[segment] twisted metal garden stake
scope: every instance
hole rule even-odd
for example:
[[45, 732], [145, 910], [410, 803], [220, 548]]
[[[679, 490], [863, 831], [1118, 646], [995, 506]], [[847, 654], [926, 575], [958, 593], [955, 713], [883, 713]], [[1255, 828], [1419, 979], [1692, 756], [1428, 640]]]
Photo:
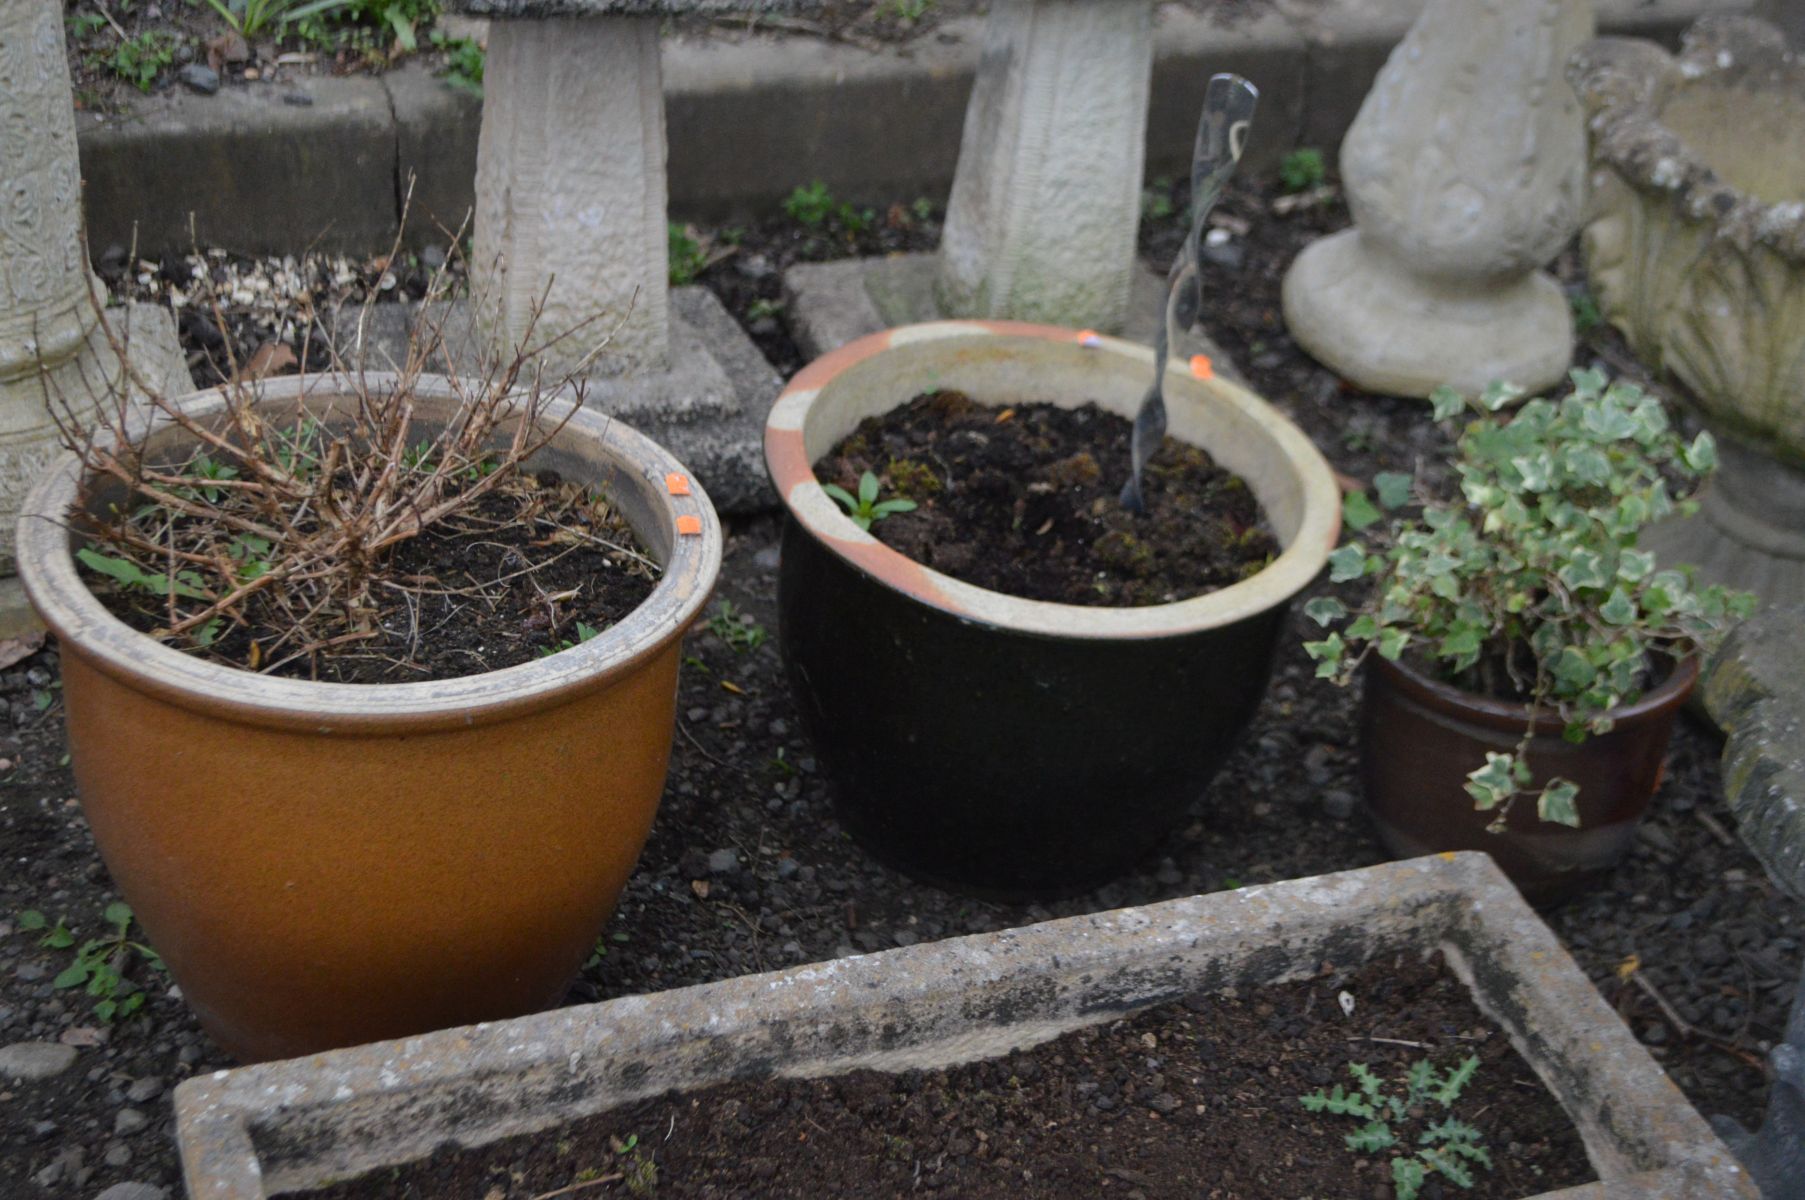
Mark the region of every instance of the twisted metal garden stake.
[[1132, 474], [1122, 493], [1122, 504], [1135, 513], [1144, 512], [1143, 470], [1164, 437], [1167, 423], [1162, 387], [1171, 346], [1181, 332], [1189, 329], [1201, 314], [1202, 299], [1199, 249], [1205, 219], [1233, 174], [1242, 155], [1258, 100], [1258, 88], [1240, 76], [1224, 73], [1211, 77], [1198, 130], [1192, 173], [1192, 218], [1189, 233], [1169, 273], [1165, 317], [1156, 337], [1156, 375], [1135, 420], [1132, 441]]

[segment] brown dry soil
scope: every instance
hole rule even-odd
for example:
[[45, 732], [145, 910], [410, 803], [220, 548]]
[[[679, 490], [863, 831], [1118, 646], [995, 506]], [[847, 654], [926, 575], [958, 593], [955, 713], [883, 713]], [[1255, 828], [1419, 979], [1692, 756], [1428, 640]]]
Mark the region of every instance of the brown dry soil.
[[897, 497], [917, 502], [917, 509], [880, 518], [870, 526], [875, 537], [917, 561], [979, 587], [1031, 599], [1087, 606], [1129, 606], [1169, 603], [1219, 589], [1259, 571], [1278, 553], [1278, 544], [1245, 481], [1215, 464], [1203, 450], [1168, 439], [1147, 465], [1145, 514], [1126, 511], [1118, 497], [1130, 471], [1132, 422], [1089, 403], [1071, 411], [1041, 402], [989, 407], [960, 392], [948, 390], [917, 397], [907, 405], [864, 421], [816, 466], [816, 476], [857, 496], [861, 476], [869, 470], [881, 479], [880, 502]]
[[[745, 1198], [896, 1197], [920, 1191], [969, 1200], [1051, 1200], [1116, 1196], [1146, 1200], [1297, 1200], [1371, 1196], [1391, 1179], [1390, 1153], [1355, 1153], [1343, 1138], [1365, 1122], [1351, 1116], [1305, 1112], [1298, 1097], [1340, 1084], [1354, 1091], [1348, 1063], [1364, 1063], [1399, 1097], [1410, 1066], [1426, 1058], [1442, 1073], [1474, 1055], [1481, 1063], [1452, 1107], [1429, 1100], [1390, 1130], [1407, 1147], [1429, 1126], [1452, 1116], [1478, 1129], [1493, 1169], [1475, 1167], [1470, 1191], [1430, 1175], [1422, 1200], [1511, 1200], [1593, 1180], [1582, 1143], [1556, 1101], [1441, 963], [1400, 958], [1249, 993], [1203, 994], [1082, 1029], [1026, 1051], [945, 1069], [888, 1074], [869, 1071], [816, 1080], [750, 1080], [664, 1096], [597, 1115], [545, 1135], [514, 1138], [469, 1152], [448, 1145], [420, 1164], [305, 1193], [320, 1200], [406, 1200], [454, 1196], [533, 1200], [588, 1181], [597, 1195]], [[1354, 997], [1353, 1015], [1343, 1015], [1338, 996]]]
[[[446, 519], [398, 545], [384, 558], [385, 571], [370, 593], [379, 610], [368, 636], [311, 650], [299, 644], [276, 606], [252, 602], [244, 606], [245, 620], [230, 624], [202, 656], [231, 666], [326, 682], [371, 684], [443, 680], [508, 668], [569, 647], [606, 629], [640, 605], [656, 586], [657, 569], [617, 511], [548, 472], [524, 476], [479, 498], [469, 510]], [[119, 586], [88, 567], [81, 573], [110, 612], [143, 633], [168, 628], [170, 615], [162, 597]], [[355, 631], [326, 629], [320, 635], [351, 636]]]

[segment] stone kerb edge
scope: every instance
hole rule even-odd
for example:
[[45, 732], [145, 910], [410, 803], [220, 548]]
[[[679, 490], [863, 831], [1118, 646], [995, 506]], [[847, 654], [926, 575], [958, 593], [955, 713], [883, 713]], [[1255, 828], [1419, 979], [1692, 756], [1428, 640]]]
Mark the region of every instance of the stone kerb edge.
[[[449, 88], [421, 67], [404, 67], [379, 79], [315, 80], [280, 87], [257, 85], [253, 106], [282, 109], [282, 94], [302, 94], [313, 103], [283, 111], [272, 157], [231, 127], [231, 92], [208, 98], [172, 94], [147, 101], [123, 123], [79, 123], [90, 235], [94, 247], [129, 246], [136, 221], [139, 246], [150, 256], [189, 250], [188, 209], [198, 210], [202, 239], [243, 253], [289, 252], [324, 231], [319, 247], [369, 253], [384, 250], [395, 232], [407, 174], [417, 172], [416, 212], [432, 215], [409, 223], [414, 246], [439, 239], [434, 223], [453, 228], [471, 203], [479, 102]], [[912, 47], [907, 57], [801, 38], [740, 44], [669, 41], [665, 55], [671, 208], [683, 217], [720, 221], [771, 208], [795, 186], [817, 178], [849, 197], [945, 193], [952, 177], [982, 28], [976, 20], [947, 23], [959, 42]], [[1235, 69], [1262, 88], [1261, 113], [1245, 169], [1268, 170], [1296, 145], [1318, 146], [1331, 156], [1379, 67], [1413, 18], [1421, 0], [1282, 0], [1272, 9], [1216, 27], [1183, 8], [1166, 8], [1157, 30], [1147, 161], [1149, 175], [1178, 174], [1189, 161], [1197, 114], [1209, 73]], [[1600, 31], [1676, 41], [1681, 30], [1703, 12], [1747, 10], [1751, 0], [1598, 0]], [[145, 195], [160, 192], [172, 198], [146, 210]], [[304, 179], [293, 167], [298, 158], [309, 163]]]
[[[182, 1083], [176, 1098], [178, 1139], [192, 1200], [245, 1200], [415, 1158], [455, 1135], [467, 1145], [530, 1131], [671, 1089], [731, 1076], [810, 1075], [867, 1065], [897, 1069], [994, 1055], [1124, 1011], [1205, 988], [1270, 981], [1313, 971], [1324, 958], [1346, 962], [1383, 952], [1445, 947], [1550, 1086], [1608, 1100], [1599, 1112], [1574, 1113], [1597, 1164], [1616, 1180], [1560, 1193], [1563, 1198], [1754, 1196], [1724, 1149], [1486, 856], [1465, 854], [1428, 858], [962, 938], [292, 1060], [223, 1072]], [[1563, 1068], [1552, 1055], [1583, 1053], [1584, 1064]]]

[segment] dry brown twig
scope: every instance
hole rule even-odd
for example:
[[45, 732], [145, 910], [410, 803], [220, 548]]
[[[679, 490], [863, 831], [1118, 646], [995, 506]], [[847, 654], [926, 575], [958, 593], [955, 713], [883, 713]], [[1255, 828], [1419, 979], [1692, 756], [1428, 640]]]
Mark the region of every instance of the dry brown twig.
[[[357, 355], [344, 355], [331, 335], [319, 331], [341, 396], [307, 418], [274, 418], [260, 407], [266, 385], [244, 369], [215, 289], [204, 283], [206, 306], [225, 342], [224, 412], [216, 419], [199, 420], [139, 370], [93, 279], [89, 292], [116, 378], [82, 380], [69, 395], [46, 373], [46, 399], [65, 445], [81, 456], [93, 487], [70, 517], [84, 563], [109, 575], [167, 618], [151, 634], [195, 653], [266, 671], [308, 658], [317, 672], [320, 652], [370, 639], [384, 612], [408, 605], [404, 625], [419, 642], [418, 596], [389, 576], [385, 565], [400, 544], [455, 522], [489, 496], [521, 486], [523, 464], [555, 438], [584, 396], [583, 373], [613, 338], [606, 332], [567, 370], [552, 369], [548, 355], [598, 333], [599, 317], [534, 344], [543, 293], [518, 344], [507, 354], [480, 357], [474, 373], [452, 377], [452, 415], [441, 423], [418, 420], [416, 402], [423, 376], [446, 349], [446, 302], [463, 234], [459, 228], [446, 262], [434, 272], [412, 328], [407, 355], [390, 376], [367, 372], [361, 351], [375, 290], [366, 298], [355, 328]], [[233, 657], [219, 653], [227, 634], [249, 626], [275, 635]], [[317, 330], [312, 318], [304, 324], [299, 366], [306, 377]], [[189, 449], [171, 454], [146, 432], [174, 429]], [[571, 521], [572, 544], [594, 539], [584, 521]], [[575, 400], [561, 415], [550, 408], [557, 396]], [[388, 261], [402, 251], [398, 233]]]

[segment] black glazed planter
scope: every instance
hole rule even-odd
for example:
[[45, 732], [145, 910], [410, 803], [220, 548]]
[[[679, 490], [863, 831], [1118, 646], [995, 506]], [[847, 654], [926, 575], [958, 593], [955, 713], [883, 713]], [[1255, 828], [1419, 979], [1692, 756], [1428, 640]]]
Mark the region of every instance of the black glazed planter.
[[915, 877], [1000, 897], [1050, 896], [1085, 889], [1127, 869], [1161, 841], [1204, 791], [1264, 693], [1274, 646], [1290, 598], [1316, 575], [1339, 534], [1339, 492], [1326, 464], [1301, 432], [1253, 395], [1229, 383], [1172, 372], [1167, 389], [1173, 435], [1201, 446], [1249, 481], [1286, 549], [1251, 579], [1191, 601], [1139, 608], [1088, 608], [1019, 599], [961, 583], [907, 559], [862, 531], [823, 493], [810, 465], [863, 418], [899, 406], [929, 387], [954, 387], [985, 403], [1095, 403], [1131, 419], [1152, 371], [1151, 350], [1094, 335], [1002, 322], [945, 322], [875, 334], [830, 354], [797, 376], [773, 409], [766, 432], [767, 462], [789, 512], [780, 577], [780, 634], [793, 688], [846, 826], [871, 853]]

